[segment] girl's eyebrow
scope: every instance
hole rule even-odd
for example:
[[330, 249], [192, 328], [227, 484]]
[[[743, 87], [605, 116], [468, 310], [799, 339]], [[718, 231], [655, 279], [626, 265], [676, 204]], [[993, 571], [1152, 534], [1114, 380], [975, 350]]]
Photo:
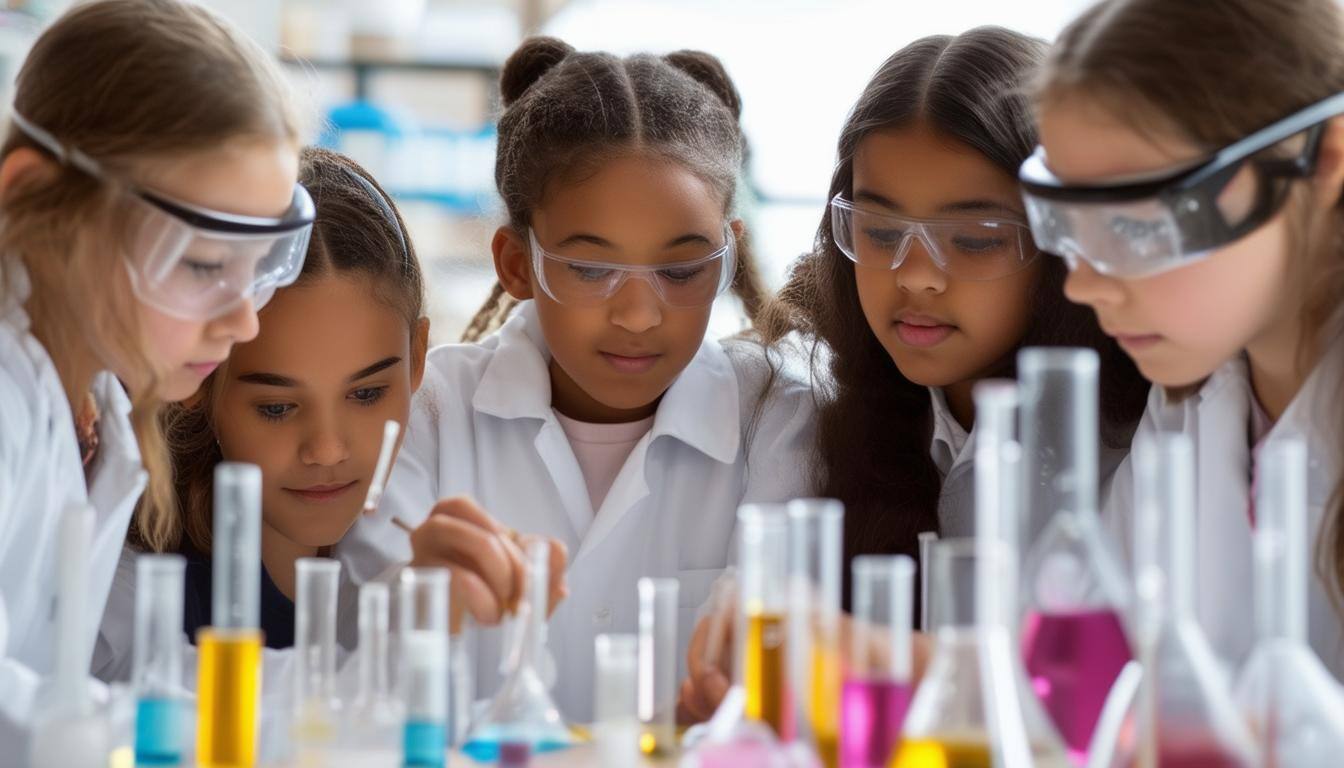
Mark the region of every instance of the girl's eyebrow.
[[353, 382], [373, 375], [389, 368], [401, 362], [402, 358], [396, 356], [383, 359], [358, 371], [349, 377], [348, 381]]
[[[556, 247], [561, 248], [571, 244], [580, 243], [587, 243], [601, 248], [613, 250], [617, 248], [613, 243], [599, 236], [588, 233], [576, 233], [559, 242]], [[664, 245], [664, 249], [670, 249], [690, 243], [711, 243], [710, 239], [704, 235], [694, 232], [690, 232], [671, 239]]]
[[299, 385], [299, 381], [278, 374], [263, 372], [254, 372], [237, 376], [237, 381], [267, 386], [282, 387], [295, 387]]
[[[270, 372], [250, 372], [239, 376], [236, 379], [241, 382], [276, 387], [296, 387], [301, 386], [301, 382], [293, 378]], [[352, 382], [374, 375], [401, 362], [402, 358], [393, 356], [381, 360], [358, 371], [349, 377], [347, 381]]]

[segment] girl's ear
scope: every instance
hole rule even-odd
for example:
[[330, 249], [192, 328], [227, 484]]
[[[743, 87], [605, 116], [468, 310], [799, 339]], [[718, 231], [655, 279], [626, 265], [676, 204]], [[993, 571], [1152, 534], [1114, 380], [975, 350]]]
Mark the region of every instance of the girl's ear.
[[20, 147], [13, 150], [0, 161], [0, 200], [7, 199], [17, 191], [29, 185], [41, 186], [53, 182], [59, 174], [58, 167], [46, 156], [34, 149], [27, 147]]
[[492, 241], [492, 252], [498, 281], [511, 297], [519, 301], [533, 298], [534, 294], [530, 264], [530, 254], [528, 245], [521, 235], [512, 228], [507, 226], [498, 228]]
[[1335, 117], [1327, 121], [1321, 138], [1313, 184], [1317, 193], [1318, 204], [1323, 208], [1332, 208], [1338, 204], [1344, 191], [1344, 117]]
[[411, 358], [410, 362], [411, 374], [411, 387], [412, 393], [417, 392], [422, 384], [425, 368], [429, 340], [430, 322], [429, 317], [422, 317], [417, 320], [411, 341]]

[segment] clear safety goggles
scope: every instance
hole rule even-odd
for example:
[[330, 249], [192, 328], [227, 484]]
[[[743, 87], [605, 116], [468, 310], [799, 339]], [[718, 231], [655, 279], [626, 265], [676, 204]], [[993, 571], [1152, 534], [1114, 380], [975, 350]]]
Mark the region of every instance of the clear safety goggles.
[[547, 251], [540, 245], [533, 230], [528, 231], [534, 272], [545, 293], [558, 303], [577, 306], [594, 306], [602, 303], [618, 292], [629, 279], [643, 280], [652, 286], [662, 302], [669, 306], [687, 308], [708, 306], [731, 285], [736, 263], [735, 237], [730, 226], [724, 225], [724, 244], [706, 255], [691, 260], [653, 265], [632, 265], [572, 258]]
[[[223, 316], [249, 297], [258, 309], [272, 297], [277, 288], [294, 283], [302, 270], [315, 213], [313, 199], [301, 184], [296, 184], [288, 211], [276, 218], [253, 217], [215, 211], [185, 203], [119, 180], [117, 184], [128, 189], [132, 203], [123, 255], [133, 291], [141, 302], [175, 317], [201, 322]], [[13, 112], [13, 123], [26, 135], [62, 162], [104, 182], [113, 177], [95, 160], [76, 148], [64, 146], [50, 133]]]
[[1025, 223], [992, 218], [960, 217], [941, 219], [920, 219], [859, 208], [841, 195], [835, 195], [830, 204], [833, 237], [836, 245], [857, 266], [894, 271], [903, 264], [914, 242], [919, 241], [938, 268], [952, 277], [972, 281], [995, 280], [1020, 271], [1038, 256]]
[[1255, 230], [1283, 209], [1292, 180], [1308, 178], [1314, 173], [1325, 120], [1344, 113], [1344, 94], [1336, 94], [1266, 127], [1196, 163], [1175, 171], [1090, 185], [1065, 184], [1048, 170], [1042, 148], [1024, 162], [1019, 173], [1032, 234], [1041, 250], [1063, 256], [1072, 266], [1081, 258], [1100, 273], [1128, 278], [1149, 276], [1185, 266]]

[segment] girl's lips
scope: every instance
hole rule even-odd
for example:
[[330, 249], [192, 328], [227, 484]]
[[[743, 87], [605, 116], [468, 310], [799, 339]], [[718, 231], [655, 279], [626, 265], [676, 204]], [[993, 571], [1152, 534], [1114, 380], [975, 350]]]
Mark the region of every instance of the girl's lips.
[[211, 363], [190, 363], [185, 366], [199, 377], [204, 378], [208, 376], [219, 367], [220, 362], [213, 362]]
[[314, 502], [326, 502], [341, 498], [357, 485], [359, 481], [351, 481], [346, 484], [314, 486], [303, 489], [283, 488], [288, 493], [294, 495], [305, 501]]
[[660, 358], [660, 355], [629, 356], [605, 352], [600, 352], [601, 356], [614, 368], [619, 372], [629, 374], [641, 374], [646, 373], [654, 367]]
[[1133, 352], [1137, 352], [1145, 350], [1162, 341], [1163, 337], [1157, 334], [1117, 334], [1114, 337], [1119, 345], [1127, 351]]
[[955, 326], [944, 324], [926, 324], [922, 321], [914, 322], [899, 320], [896, 324], [896, 332], [899, 339], [905, 344], [912, 347], [925, 348], [936, 346], [948, 338], [955, 330]]

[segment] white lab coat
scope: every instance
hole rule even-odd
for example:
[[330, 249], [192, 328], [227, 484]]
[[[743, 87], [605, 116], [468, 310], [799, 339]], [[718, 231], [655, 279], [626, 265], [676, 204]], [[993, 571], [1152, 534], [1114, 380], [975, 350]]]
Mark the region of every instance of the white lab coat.
[[[974, 502], [974, 460], [976, 437], [975, 427], [968, 434], [954, 418], [940, 389], [930, 387], [933, 430], [930, 449], [931, 456], [943, 480], [938, 506], [938, 515], [942, 538], [969, 537], [975, 535], [976, 521]], [[1128, 455], [1128, 447], [1112, 447], [1102, 443], [1098, 450], [1100, 499], [1105, 499], [1117, 470]], [[1023, 542], [1025, 557], [1032, 542]]]
[[[470, 495], [500, 521], [520, 531], [552, 536], [569, 546], [568, 597], [550, 621], [549, 647], [558, 665], [555, 699], [569, 720], [586, 723], [592, 718], [593, 642], [598, 633], [637, 632], [636, 580], [642, 576], [679, 578], [679, 677], [684, 674], [684, 653], [697, 609], [728, 561], [739, 503], [783, 501], [806, 493], [809, 473], [805, 464], [812, 448], [812, 404], [810, 386], [782, 372], [758, 419], [748, 431], [769, 368], [762, 348], [749, 342], [706, 342], [662, 398], [651, 430], [633, 449], [600, 509], [593, 511], [580, 466], [552, 409], [547, 351], [532, 304], [526, 301], [499, 332], [478, 345], [449, 345], [430, 351], [423, 387], [415, 401], [406, 439], [376, 518], [361, 520], [335, 549], [357, 582], [375, 578], [390, 565], [410, 558], [407, 534], [389, 523], [394, 514], [414, 525], [424, 520], [436, 500], [456, 495]], [[477, 697], [489, 696], [498, 686], [500, 631], [483, 629], [475, 638]]]
[[[1138, 433], [1153, 438], [1160, 431], [1179, 431], [1191, 437], [1197, 458], [1196, 579], [1197, 616], [1212, 645], [1225, 664], [1240, 666], [1254, 644], [1252, 529], [1248, 513], [1251, 470], [1250, 423], [1253, 396], [1246, 359], [1239, 356], [1217, 369], [1194, 394], [1173, 402], [1163, 387], [1153, 387]], [[1265, 439], [1294, 435], [1305, 438], [1309, 455], [1308, 502], [1308, 530], [1313, 532], [1309, 552], [1314, 556], [1316, 538], [1327, 502], [1341, 474], [1340, 435], [1344, 357], [1337, 338], [1327, 345], [1326, 358], [1317, 366]], [[1332, 609], [1326, 588], [1313, 569], [1309, 589], [1309, 639], [1313, 648], [1337, 679], [1344, 679], [1344, 638], [1339, 615]], [[1133, 552], [1133, 506], [1136, 493], [1132, 464], [1129, 460], [1119, 470], [1104, 512], [1107, 523], [1127, 552]]]
[[118, 381], [108, 372], [99, 373], [91, 388], [99, 410], [99, 452], [87, 487], [71, 409], [51, 358], [33, 334], [23, 305], [29, 293], [28, 277], [17, 260], [3, 262], [7, 293], [0, 297], [0, 596], [8, 629], [8, 644], [0, 648], [0, 755], [25, 754], [24, 726], [32, 717], [34, 696], [43, 678], [54, 671], [56, 640], [54, 601], [56, 597], [57, 531], [63, 510], [71, 504], [89, 504], [96, 510], [87, 589], [87, 646], [91, 655], [96, 632], [134, 506], [147, 481], [129, 416], [131, 404]]

